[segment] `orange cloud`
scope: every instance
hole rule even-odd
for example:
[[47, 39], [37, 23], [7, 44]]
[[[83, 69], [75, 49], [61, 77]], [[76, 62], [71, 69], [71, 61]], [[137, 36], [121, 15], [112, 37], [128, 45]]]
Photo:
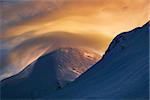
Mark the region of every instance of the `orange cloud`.
[[[49, 0], [47, 1], [43, 0], [37, 1], [31, 0], [27, 1], [11, 2], [5, 2], [1, 4], [1, 11], [3, 15], [2, 19], [2, 25], [3, 29], [0, 32], [0, 38], [4, 46], [0, 46], [0, 49], [8, 49], [9, 51], [7, 55], [12, 68], [16, 69], [16, 67], [21, 69], [45, 53], [49, 48], [54, 49], [56, 48], [53, 44], [57, 44], [57, 48], [63, 45], [64, 46], [70, 45], [77, 46], [84, 46], [89, 48], [94, 49], [103, 54], [107, 48], [111, 40], [118, 34], [125, 31], [128, 31], [136, 27], [141, 26], [149, 20], [148, 14], [149, 0]], [[5, 67], [9, 68], [10, 66], [6, 64]], [[24, 53], [28, 56], [24, 57], [23, 53]], [[36, 55], [32, 55], [34, 51]], [[67, 35], [70, 34], [71, 36]]]

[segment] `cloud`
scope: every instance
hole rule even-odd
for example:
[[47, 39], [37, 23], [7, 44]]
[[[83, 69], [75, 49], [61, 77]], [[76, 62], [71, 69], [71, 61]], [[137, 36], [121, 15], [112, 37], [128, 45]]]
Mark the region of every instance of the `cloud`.
[[[49, 27], [56, 26], [53, 28], [57, 28], [57, 24], [59, 27], [59, 23], [64, 23], [67, 21], [74, 21], [78, 23], [82, 22], [89, 23], [91, 24], [89, 25], [95, 24], [92, 26], [100, 26], [98, 27], [104, 26], [98, 30], [104, 32], [102, 33], [117, 34], [125, 30], [130, 30], [130, 29], [141, 25], [145, 23], [148, 19], [147, 15], [148, 13], [148, 0], [128, 0], [124, 1], [120, 0], [81, 0], [71, 0], [67, 1], [63, 0], [54, 0], [46, 1], [42, 0], [44, 1], [37, 1], [39, 2], [32, 1], [24, 3], [19, 4], [11, 8], [12, 7], [3, 8], [3, 20], [7, 19], [6, 20], [8, 24], [5, 25], [6, 30], [4, 31], [4, 35], [9, 36], [24, 34], [28, 31], [35, 30], [44, 26], [45, 27]], [[63, 24], [63, 25], [68, 27], [67, 31], [72, 26], [67, 24]], [[45, 25], [49, 24], [49, 26]], [[119, 25], [119, 29], [118, 31], [118, 27]], [[81, 29], [84, 30], [86, 29]], [[107, 30], [109, 29], [110, 31]], [[61, 30], [56, 30], [59, 31]]]
[[148, 0], [47, 0], [49, 1], [42, 0], [38, 1], [32, 0], [23, 0], [21, 1], [15, 0], [9, 1], [1, 3], [0, 10], [3, 15], [0, 19], [0, 24], [2, 25], [2, 29], [0, 31], [0, 50], [7, 50], [2, 57], [4, 63], [2, 65], [0, 74], [4, 77], [4, 73], [8, 75], [19, 72], [21, 70], [36, 59], [44, 54], [47, 50], [51, 51], [62, 46], [79, 46], [91, 48], [103, 53], [107, 49], [108, 45], [113, 38], [118, 34], [125, 31], [128, 31], [136, 27], [141, 26], [149, 20], [148, 15], [148, 8], [149, 4]]
[[[56, 49], [63, 47], [79, 47], [90, 48], [88, 47], [95, 49], [95, 50], [99, 50], [103, 49], [103, 46], [100, 45], [107, 45], [105, 46], [109, 45], [105, 43], [106, 39], [110, 40], [107, 38], [97, 39], [97, 37], [87, 36], [80, 34], [71, 33], [63, 32], [54, 32], [52, 33], [47, 33], [47, 34], [32, 38], [20, 43], [20, 44], [13, 48], [9, 53], [7, 51], [7, 59], [6, 56], [4, 56], [2, 57], [5, 57], [5, 61], [9, 60], [7, 61], [10, 63], [3, 63], [2, 67], [3, 66], [5, 67], [1, 68], [1, 72], [0, 74], [4, 76], [3, 74], [6, 73], [8, 75], [16, 74], [16, 73], [21, 71], [23, 69], [28, 65], [44, 54], [50, 52], [51, 52]], [[11, 65], [11, 69], [10, 67]], [[2, 73], [3, 71], [4, 73]]]

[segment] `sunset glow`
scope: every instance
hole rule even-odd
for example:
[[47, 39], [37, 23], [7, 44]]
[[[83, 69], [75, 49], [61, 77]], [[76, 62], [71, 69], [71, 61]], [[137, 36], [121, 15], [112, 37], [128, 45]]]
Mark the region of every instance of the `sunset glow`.
[[[32, 0], [20, 0], [22, 1], [14, 0], [4, 2], [1, 5], [0, 10], [3, 16], [0, 22], [3, 27], [0, 32], [0, 41], [4, 44], [0, 46], [0, 50], [9, 51], [3, 53], [8, 56], [2, 57], [10, 63], [5, 63], [0, 66], [1, 69], [0, 74], [2, 75], [1, 79], [5, 77], [5, 74], [8, 75], [16, 73], [20, 71], [26, 67], [26, 66], [34, 61], [39, 57], [46, 53], [54, 50], [60, 47], [70, 46], [79, 47], [84, 47], [92, 49], [102, 55], [106, 52], [105, 51], [113, 38], [122, 32], [128, 31], [135, 28], [143, 25], [149, 20], [148, 15], [149, 0], [38, 0], [40, 1]], [[13, 70], [17, 70], [14, 72]]]

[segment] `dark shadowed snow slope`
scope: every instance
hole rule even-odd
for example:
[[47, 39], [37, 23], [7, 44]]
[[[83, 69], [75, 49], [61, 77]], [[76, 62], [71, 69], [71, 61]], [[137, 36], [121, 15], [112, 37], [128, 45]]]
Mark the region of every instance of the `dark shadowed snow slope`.
[[33, 64], [24, 69], [23, 71], [16, 75], [9, 78], [5, 79], [2, 81], [1, 82], [1, 95], [2, 99], [28, 99], [37, 98], [46, 95], [49, 93], [53, 92], [61, 88], [65, 85], [71, 81], [72, 81], [94, 64], [98, 61], [99, 57], [100, 56], [91, 50], [75, 48], [62, 48], [55, 51], [40, 58]]
[[100, 61], [77, 79], [71, 84], [69, 86], [62, 89], [52, 95], [47, 96], [46, 98], [54, 100], [55, 99], [68, 99], [75, 98], [73, 99], [85, 98], [91, 100], [96, 100], [94, 99], [101, 100], [144, 100], [149, 98], [149, 23], [140, 28], [137, 28], [129, 32], [126, 32], [119, 35], [113, 40], [108, 49], [105, 55], [101, 61]]

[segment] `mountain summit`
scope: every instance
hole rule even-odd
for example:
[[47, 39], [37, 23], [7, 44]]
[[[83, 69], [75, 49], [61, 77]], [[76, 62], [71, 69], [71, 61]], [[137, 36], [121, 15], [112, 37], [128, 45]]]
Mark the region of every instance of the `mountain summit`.
[[96, 53], [91, 50], [83, 48], [70, 48], [65, 47], [67, 48], [61, 48], [52, 52], [41, 57], [36, 61], [32, 64], [25, 68], [23, 71], [16, 75], [9, 78], [5, 79], [2, 81], [1, 82], [1, 93], [2, 99], [27, 98], [25, 99], [41, 97], [42, 96], [60, 89], [66, 85], [71, 82], [93, 65], [98, 61], [100, 56]]

